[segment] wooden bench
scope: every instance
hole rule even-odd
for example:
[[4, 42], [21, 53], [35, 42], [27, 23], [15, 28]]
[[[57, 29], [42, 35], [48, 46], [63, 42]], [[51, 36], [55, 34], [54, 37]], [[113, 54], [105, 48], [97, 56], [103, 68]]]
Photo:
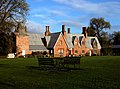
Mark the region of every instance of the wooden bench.
[[80, 67], [80, 61], [81, 57], [65, 57], [64, 60], [63, 65], [64, 65], [68, 64], [68, 67], [70, 63], [72, 66], [73, 64], [75, 69], [77, 63], [78, 65], [79, 63], [79, 69]]
[[46, 65], [55, 66], [54, 61], [52, 58], [38, 58], [38, 62], [39, 66], [44, 65]]
[[74, 65], [74, 69], [78, 63], [79, 65], [79, 69], [80, 67], [80, 58], [82, 57], [64, 57], [62, 58], [38, 58], [38, 62], [39, 66], [43, 66], [41, 65], [47, 66], [45, 65], [56, 67], [60, 67], [62, 65], [64, 68], [66, 64], [67, 65], [68, 65], [69, 68], [69, 65]]

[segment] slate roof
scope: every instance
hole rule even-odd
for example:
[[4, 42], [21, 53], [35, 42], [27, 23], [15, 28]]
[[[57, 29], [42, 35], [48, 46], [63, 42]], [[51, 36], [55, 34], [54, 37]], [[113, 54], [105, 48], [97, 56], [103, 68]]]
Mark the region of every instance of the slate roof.
[[99, 42], [97, 38], [98, 37], [88, 37], [86, 40], [86, 48], [88, 48], [93, 49], [92, 44], [93, 41], [96, 40], [98, 49], [101, 49], [100, 43]]
[[42, 38], [44, 38], [44, 34], [38, 34], [28, 33], [29, 40], [29, 44], [32, 45], [44, 45], [41, 39]]
[[52, 36], [45, 36], [44, 38], [47, 43], [47, 47], [50, 41], [51, 37]]
[[54, 48], [55, 45], [57, 40], [58, 40], [59, 36], [60, 36], [61, 32], [57, 32], [55, 33], [51, 33], [50, 35], [50, 39], [48, 39], [49, 41], [48, 47], [46, 48]]
[[79, 38], [83, 38], [84, 36], [84, 34], [72, 34], [68, 33], [70, 34], [66, 34], [66, 40], [69, 48], [74, 48], [74, 46], [73, 42], [77, 36], [78, 40], [79, 39], [79, 41], [80, 43], [82, 39]]
[[83, 37], [84, 36], [80, 36], [79, 39], [79, 40], [80, 45]]
[[39, 34], [27, 33], [27, 34], [29, 38], [29, 49], [32, 51], [44, 51], [48, 49], [44, 46], [44, 45], [42, 41], [42, 38], [44, 38], [44, 34]]
[[77, 37], [78, 36], [74, 36], [73, 35], [72, 40], [73, 45], [74, 45], [74, 41]]
[[29, 45], [29, 50], [36, 52], [37, 51], [47, 51], [46, 47], [43, 45]]

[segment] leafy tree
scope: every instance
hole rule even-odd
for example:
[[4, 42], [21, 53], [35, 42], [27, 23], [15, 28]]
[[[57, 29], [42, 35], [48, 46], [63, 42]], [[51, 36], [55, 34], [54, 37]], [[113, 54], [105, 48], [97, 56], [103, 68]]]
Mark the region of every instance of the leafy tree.
[[[88, 35], [91, 35], [92, 34], [92, 36], [95, 36], [98, 37], [98, 38], [101, 44], [102, 44], [102, 35], [104, 35], [102, 33], [103, 32], [103, 29], [106, 29], [109, 28], [110, 29], [111, 26], [110, 23], [104, 20], [104, 18], [93, 18], [90, 20], [90, 25], [88, 29], [88, 31], [89, 33], [88, 33]], [[89, 32], [89, 30], [91, 31]], [[90, 34], [90, 33], [92, 33]]]
[[2, 53], [6, 54], [10, 52], [12, 52], [12, 50], [14, 43], [13, 37], [14, 37], [12, 33], [12, 30], [16, 29], [19, 22], [20, 24], [20, 22], [23, 23], [27, 20], [25, 19], [28, 14], [29, 7], [28, 6], [28, 5], [25, 0], [1, 0], [0, 3], [0, 41], [1, 39], [0, 44], [0, 53]]
[[109, 34], [106, 32], [102, 32], [102, 34], [100, 35], [102, 35], [101, 39], [102, 43], [101, 45], [103, 46], [101, 52], [103, 55], [111, 55], [113, 51], [112, 52], [111, 43], [112, 45], [111, 41], [112, 41], [110, 36], [112, 35], [110, 34]]
[[88, 32], [88, 36], [96, 36], [94, 29], [93, 29], [90, 27], [87, 28]]
[[116, 32], [115, 32], [111, 35], [113, 35], [113, 44], [116, 45], [120, 45], [120, 31]]

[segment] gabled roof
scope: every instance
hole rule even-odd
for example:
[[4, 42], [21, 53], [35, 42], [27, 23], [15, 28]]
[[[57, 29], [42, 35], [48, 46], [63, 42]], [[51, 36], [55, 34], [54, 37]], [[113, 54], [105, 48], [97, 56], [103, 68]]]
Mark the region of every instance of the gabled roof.
[[29, 49], [32, 51], [47, 51], [47, 49], [44, 45], [42, 39], [43, 37], [44, 39], [44, 34], [39, 34], [27, 33], [27, 34], [29, 38]]
[[51, 33], [50, 36], [50, 40], [47, 48], [54, 48], [55, 45], [61, 33], [62, 32], [57, 32], [55, 33]]
[[42, 38], [44, 38], [44, 34], [38, 34], [28, 33], [29, 41], [29, 45], [44, 45], [41, 39]]
[[73, 35], [72, 40], [73, 45], [74, 45], [74, 41], [77, 37], [78, 36], [74, 36]]
[[46, 47], [43, 45], [29, 45], [29, 50], [32, 51], [36, 52], [37, 51], [47, 51]]
[[47, 43], [47, 47], [50, 41], [51, 37], [52, 36], [45, 36], [44, 38]]
[[[76, 38], [78, 38], [79, 42], [81, 42], [81, 41], [84, 36], [84, 34], [70, 34], [70, 33], [66, 35], [66, 40], [69, 48], [74, 48], [73, 40]], [[81, 39], [80, 40], [80, 38], [81, 38]]]
[[98, 43], [97, 44], [98, 49], [101, 49], [101, 47], [97, 37], [88, 37], [86, 40], [86, 47], [92, 49], [93, 49], [92, 44], [91, 44], [94, 40]]
[[81, 45], [81, 43], [83, 36], [79, 36], [79, 42]]

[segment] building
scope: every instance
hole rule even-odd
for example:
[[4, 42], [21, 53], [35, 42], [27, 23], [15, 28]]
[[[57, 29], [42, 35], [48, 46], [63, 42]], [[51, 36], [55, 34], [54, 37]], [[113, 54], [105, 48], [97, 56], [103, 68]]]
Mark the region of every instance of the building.
[[57, 32], [53, 33], [50, 32], [50, 27], [48, 26], [46, 26], [46, 30], [44, 34], [39, 34], [27, 33], [27, 30], [25, 29], [18, 29], [16, 33], [15, 31], [16, 39], [16, 52], [17, 56], [25, 56], [27, 54], [31, 54], [33, 52], [42, 52], [46, 51], [47, 52], [55, 57], [59, 57], [72, 56], [81, 56], [90, 55], [88, 56], [95, 55], [100, 55], [100, 53], [101, 47], [99, 42], [97, 38], [98, 37], [90, 37], [87, 35], [87, 31], [86, 27], [83, 27], [83, 34], [73, 34], [70, 32], [70, 28], [67, 29], [67, 33], [65, 25], [62, 25], [62, 29], [61, 32]]

